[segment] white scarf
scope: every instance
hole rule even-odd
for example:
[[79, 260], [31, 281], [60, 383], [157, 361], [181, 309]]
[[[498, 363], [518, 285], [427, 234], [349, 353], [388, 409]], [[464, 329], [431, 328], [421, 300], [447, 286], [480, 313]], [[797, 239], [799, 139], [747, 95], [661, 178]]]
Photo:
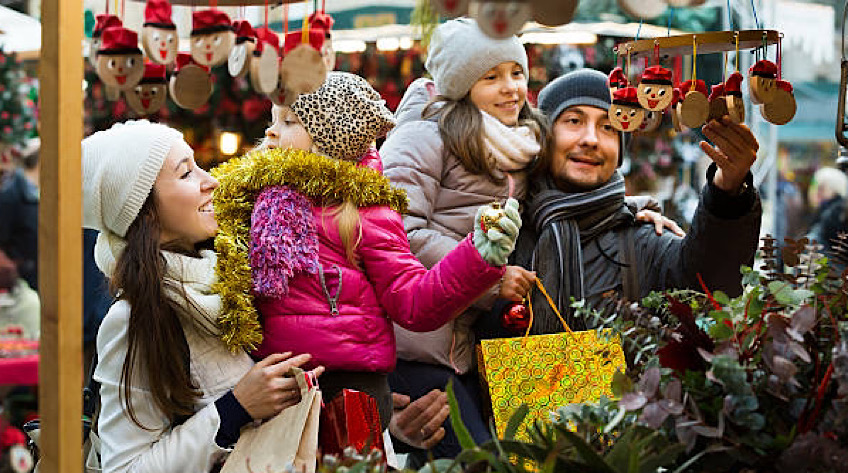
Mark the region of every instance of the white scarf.
[[525, 169], [540, 151], [540, 146], [534, 132], [528, 126], [520, 126], [510, 127], [505, 125], [496, 118], [481, 110], [483, 118], [483, 125], [484, 141], [491, 154], [491, 158], [494, 162], [496, 171], [501, 174]]

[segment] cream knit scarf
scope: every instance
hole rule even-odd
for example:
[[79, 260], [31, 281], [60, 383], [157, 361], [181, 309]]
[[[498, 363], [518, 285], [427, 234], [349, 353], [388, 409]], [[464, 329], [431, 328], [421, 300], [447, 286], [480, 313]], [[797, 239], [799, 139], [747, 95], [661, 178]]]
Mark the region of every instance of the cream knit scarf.
[[517, 171], [525, 169], [540, 151], [540, 147], [535, 134], [529, 127], [525, 126], [508, 127], [493, 116], [481, 110], [484, 122], [483, 130], [485, 143], [491, 154], [491, 158], [494, 162], [496, 171], [500, 174], [507, 172]]

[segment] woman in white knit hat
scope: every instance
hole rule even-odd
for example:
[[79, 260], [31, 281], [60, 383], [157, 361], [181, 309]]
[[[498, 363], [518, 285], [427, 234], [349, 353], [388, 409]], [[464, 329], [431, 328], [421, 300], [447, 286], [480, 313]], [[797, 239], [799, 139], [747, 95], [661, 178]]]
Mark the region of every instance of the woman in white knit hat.
[[[109, 277], [117, 299], [102, 322], [97, 339], [98, 363], [94, 376], [101, 385], [101, 407], [98, 428], [102, 443], [102, 465], [105, 472], [208, 472], [221, 462], [237, 439], [241, 427], [252, 420], [267, 418], [300, 401], [296, 381], [283, 376], [291, 367], [305, 364], [310, 355], [273, 354], [255, 364], [244, 351], [230, 352], [218, 336], [215, 322], [221, 311], [221, 299], [210, 290], [214, 281], [215, 253], [197, 246], [215, 235], [217, 226], [212, 206], [212, 193], [219, 183], [194, 163], [193, 152], [176, 129], [146, 121], [130, 121], [94, 134], [82, 141], [83, 166], [84, 226], [101, 231], [94, 251], [98, 267]], [[315, 376], [324, 370], [316, 367]]]

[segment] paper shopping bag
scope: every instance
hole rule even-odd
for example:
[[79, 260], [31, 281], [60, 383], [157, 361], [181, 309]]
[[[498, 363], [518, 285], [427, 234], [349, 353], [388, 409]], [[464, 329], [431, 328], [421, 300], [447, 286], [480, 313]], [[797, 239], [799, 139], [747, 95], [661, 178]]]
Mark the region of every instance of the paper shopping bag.
[[256, 427], [250, 426], [243, 429], [235, 447], [221, 469], [221, 473], [282, 472], [288, 464], [293, 464], [296, 472], [315, 473], [316, 467], [319, 423], [322, 398], [321, 393], [313, 376], [297, 368], [293, 368], [293, 374], [296, 378], [301, 390], [301, 401], [296, 405], [285, 409], [276, 416]]
[[358, 452], [367, 453], [373, 449], [378, 449], [385, 454], [382, 438], [382, 431], [378, 407], [374, 398], [360, 391], [348, 389], [344, 389], [333, 400], [325, 405], [321, 412], [320, 435], [320, 443], [323, 454], [341, 455], [345, 448], [352, 447]]
[[[551, 411], [567, 404], [598, 401], [603, 394], [612, 398], [611, 381], [616, 370], [625, 369], [625, 360], [620, 338], [610, 337], [608, 330], [571, 331], [560, 316], [566, 331], [561, 333], [483, 340], [478, 347], [478, 359], [481, 381], [491, 400], [492, 413], [498, 435], [503, 436], [510, 417], [518, 407], [525, 403], [529, 408], [529, 413], [516, 433], [517, 438], [526, 439], [526, 427], [536, 420], [549, 419]], [[539, 280], [536, 285], [545, 292]]]

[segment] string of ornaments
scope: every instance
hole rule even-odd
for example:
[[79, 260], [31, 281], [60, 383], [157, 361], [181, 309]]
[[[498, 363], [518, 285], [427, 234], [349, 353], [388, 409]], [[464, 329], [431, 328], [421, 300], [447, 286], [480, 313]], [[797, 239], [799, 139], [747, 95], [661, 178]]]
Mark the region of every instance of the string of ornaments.
[[[679, 132], [704, 125], [707, 121], [727, 116], [736, 123], [743, 123], [745, 119], [745, 105], [742, 92], [742, 83], [746, 79], [738, 69], [738, 38], [735, 71], [727, 77], [725, 81], [714, 85], [709, 89], [704, 81], [697, 78], [697, 34], [692, 42], [692, 73], [691, 78], [675, 86], [672, 71], [659, 64], [659, 45], [655, 46], [654, 65], [646, 68], [635, 87], [630, 84], [625, 70], [621, 67], [614, 68], [607, 78], [612, 97], [610, 120], [613, 127], [622, 132], [651, 132], [660, 127], [663, 113], [669, 113], [673, 128]], [[776, 125], [787, 124], [794, 116], [797, 108], [791, 84], [781, 78], [779, 66], [764, 58], [756, 61], [748, 72], [748, 81], [749, 98], [753, 104], [758, 105], [760, 113], [765, 120]], [[781, 60], [780, 42], [778, 42], [778, 64]], [[627, 62], [629, 70], [629, 56]]]
[[[124, 27], [117, 14], [98, 14], [92, 36], [90, 60], [104, 85], [108, 100], [116, 100], [123, 96], [132, 110], [143, 117], [161, 109], [168, 96], [181, 108], [195, 110], [206, 104], [213, 92], [212, 68], [224, 65], [232, 77], [248, 77], [252, 88], [278, 105], [290, 105], [298, 95], [316, 91], [334, 65], [329, 40], [333, 20], [323, 9], [305, 17], [302, 30], [284, 33], [282, 43], [279, 35], [267, 27], [267, 3], [265, 26], [255, 30], [247, 20], [231, 21], [228, 14], [214, 7], [193, 12], [189, 52], [180, 52], [176, 25], [172, 19], [172, 7], [169, 0], [146, 0], [140, 48], [137, 32]], [[168, 68], [172, 69], [168, 79]]]

